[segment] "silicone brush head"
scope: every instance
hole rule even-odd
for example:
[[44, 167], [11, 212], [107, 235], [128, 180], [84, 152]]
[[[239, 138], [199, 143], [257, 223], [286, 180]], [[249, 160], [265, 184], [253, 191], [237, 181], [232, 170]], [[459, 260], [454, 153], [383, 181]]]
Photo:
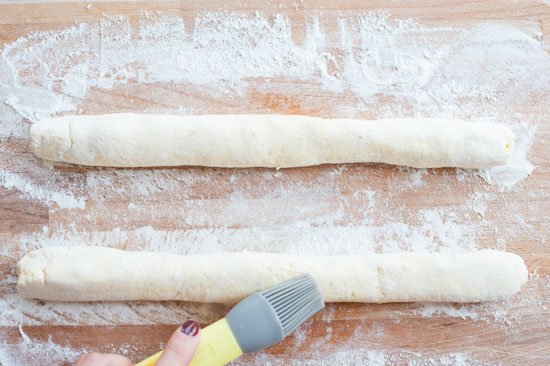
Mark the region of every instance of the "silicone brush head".
[[245, 353], [258, 351], [279, 342], [318, 311], [324, 308], [324, 304], [321, 292], [311, 276], [307, 275], [302, 275], [256, 293], [243, 300], [232, 309], [226, 317], [231, 330], [241, 349]]
[[266, 299], [273, 308], [280, 322], [283, 333], [283, 338], [290, 334], [300, 325], [320, 310], [324, 308], [324, 304], [321, 292], [311, 276], [307, 275], [303, 275], [274, 286], [258, 293]]

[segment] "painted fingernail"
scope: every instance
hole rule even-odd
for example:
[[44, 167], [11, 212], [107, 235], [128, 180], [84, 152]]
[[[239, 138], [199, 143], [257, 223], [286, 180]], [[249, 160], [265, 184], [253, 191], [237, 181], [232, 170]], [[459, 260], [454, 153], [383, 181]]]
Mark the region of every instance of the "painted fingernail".
[[193, 336], [197, 335], [200, 329], [200, 325], [197, 321], [193, 320], [188, 320], [182, 325], [181, 330], [181, 332], [187, 335], [192, 336]]

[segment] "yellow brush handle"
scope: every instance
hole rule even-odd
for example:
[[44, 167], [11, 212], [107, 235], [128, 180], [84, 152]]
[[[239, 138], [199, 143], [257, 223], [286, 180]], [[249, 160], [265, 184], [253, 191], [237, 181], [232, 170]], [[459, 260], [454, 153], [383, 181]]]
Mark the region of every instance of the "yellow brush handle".
[[[221, 366], [226, 364], [243, 354], [225, 318], [223, 318], [201, 330], [201, 336], [197, 351], [191, 361], [190, 366]], [[136, 366], [154, 366], [162, 353], [161, 351], [152, 356], [135, 365]]]

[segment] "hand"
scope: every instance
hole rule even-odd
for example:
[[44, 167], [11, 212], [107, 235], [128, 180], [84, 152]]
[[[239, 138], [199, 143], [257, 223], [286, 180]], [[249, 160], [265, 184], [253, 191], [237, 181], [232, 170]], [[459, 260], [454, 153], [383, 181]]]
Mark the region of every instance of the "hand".
[[[166, 345], [162, 354], [155, 366], [187, 366], [191, 362], [200, 340], [200, 327], [199, 323], [193, 320], [188, 320], [172, 334]], [[128, 358], [115, 354], [109, 354], [92, 353], [81, 356], [77, 361], [76, 366], [133, 366], [132, 362]]]

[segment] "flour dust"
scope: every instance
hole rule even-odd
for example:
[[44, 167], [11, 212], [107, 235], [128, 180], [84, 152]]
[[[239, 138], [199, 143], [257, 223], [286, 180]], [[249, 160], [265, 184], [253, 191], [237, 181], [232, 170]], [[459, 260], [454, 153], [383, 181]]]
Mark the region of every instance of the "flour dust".
[[[135, 25], [125, 15], [106, 14], [98, 21], [78, 23], [58, 30], [33, 32], [2, 46], [0, 50], [0, 187], [46, 207], [51, 223], [32, 232], [0, 233], [0, 255], [12, 265], [28, 250], [46, 246], [84, 244], [169, 252], [181, 254], [250, 250], [309, 254], [460, 251], [488, 248], [504, 249], [520, 230], [530, 230], [530, 235], [541, 235], [520, 215], [493, 241], [492, 226], [503, 218], [492, 209], [498, 202], [506, 202], [506, 192], [520, 191], [537, 165], [530, 152], [541, 142], [537, 134], [538, 117], [517, 106], [543, 104], [538, 95], [550, 84], [550, 56], [544, 51], [540, 27], [534, 20], [510, 25], [487, 21], [466, 27], [427, 26], [414, 19], [395, 19], [382, 12], [343, 16], [328, 21], [319, 13], [308, 17], [303, 31], [297, 31], [285, 14], [271, 16], [215, 13], [197, 15], [191, 22], [177, 16], [143, 12]], [[507, 124], [517, 134], [517, 145], [510, 165], [481, 171], [408, 169], [373, 166], [337, 166], [295, 170], [138, 169], [87, 169], [39, 161], [29, 150], [29, 126], [37, 120], [55, 115], [84, 113], [135, 112], [182, 114], [268, 112], [277, 107], [287, 114], [296, 110], [321, 117], [376, 118], [407, 117], [442, 117]], [[0, 280], [2, 326], [59, 324], [66, 325], [92, 324], [99, 325], [173, 323], [191, 315], [208, 322], [228, 309], [222, 307], [175, 303], [118, 303], [46, 304], [20, 298], [15, 291], [16, 278], [13, 271]], [[467, 353], [432, 354], [355, 348], [331, 353], [323, 364], [385, 365], [406, 362], [410, 365], [477, 365], [478, 361]], [[419, 304], [417, 311], [422, 317], [447, 316], [482, 322], [498, 319], [498, 327], [531, 314], [515, 311], [518, 304], [544, 303], [537, 282], [530, 282], [524, 297], [487, 307], [444, 304]], [[84, 350], [26, 338], [19, 344], [0, 343], [1, 365], [37, 364], [36, 355], [60, 363], [73, 361]], [[449, 205], [440, 204], [430, 208], [407, 206], [409, 196], [428, 197], [439, 194], [439, 201], [451, 200]], [[256, 364], [280, 364], [276, 357], [261, 353], [246, 360]], [[296, 365], [319, 364], [318, 354], [304, 354], [294, 359]], [[452, 203], [453, 192], [466, 192], [467, 201]], [[533, 191], [528, 193], [543, 199], [545, 192]], [[376, 173], [382, 169], [389, 174], [385, 179]]]

